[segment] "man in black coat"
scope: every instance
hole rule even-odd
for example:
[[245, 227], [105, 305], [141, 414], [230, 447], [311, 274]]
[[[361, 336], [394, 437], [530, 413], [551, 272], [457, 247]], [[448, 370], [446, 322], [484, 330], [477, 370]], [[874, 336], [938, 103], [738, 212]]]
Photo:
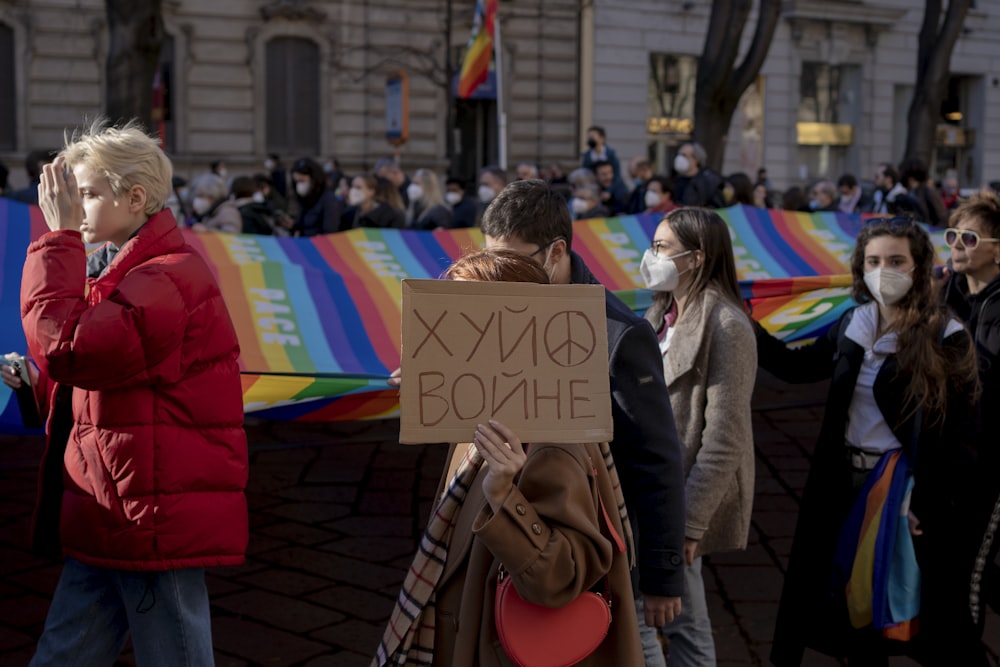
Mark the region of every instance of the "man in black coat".
[[[680, 598], [683, 588], [684, 482], [681, 452], [663, 374], [662, 359], [653, 329], [610, 291], [606, 291], [606, 305], [614, 439], [610, 444], [635, 536], [638, 559], [638, 588], [645, 597], [645, 621], [650, 628], [661, 627], [680, 611]], [[481, 223], [487, 246], [510, 249], [537, 261], [556, 284], [599, 284], [581, 258], [571, 250], [572, 224], [564, 199], [542, 180], [523, 180], [509, 184], [487, 207]]]

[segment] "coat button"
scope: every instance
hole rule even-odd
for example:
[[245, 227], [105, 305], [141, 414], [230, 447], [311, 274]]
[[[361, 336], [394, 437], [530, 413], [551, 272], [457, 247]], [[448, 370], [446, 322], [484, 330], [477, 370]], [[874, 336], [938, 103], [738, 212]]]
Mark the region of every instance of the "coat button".
[[681, 563], [681, 559], [679, 555], [675, 554], [674, 554], [672, 555], [671, 555], [669, 560], [670, 560], [671, 565], [675, 566], [679, 566]]
[[542, 530], [539, 524], [537, 523], [533, 523], [531, 527], [532, 530], [534, 534], [539, 535], [541, 534]]
[[523, 515], [522, 516], [526, 514], [526, 509], [524, 505], [522, 504], [517, 504], [516, 507], [516, 511], [519, 515]]

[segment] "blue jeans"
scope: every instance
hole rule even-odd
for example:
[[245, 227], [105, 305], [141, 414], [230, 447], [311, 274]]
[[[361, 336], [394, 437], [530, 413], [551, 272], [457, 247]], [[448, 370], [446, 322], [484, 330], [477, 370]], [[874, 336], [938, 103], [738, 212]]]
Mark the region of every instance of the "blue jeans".
[[30, 667], [41, 667], [65, 665], [109, 666], [114, 664], [131, 632], [136, 661], [139, 667], [201, 667], [214, 665], [208, 595], [203, 569], [183, 569], [160, 572], [134, 572], [96, 568], [67, 557], [47, 616], [44, 629]]
[[715, 667], [716, 658], [713, 634], [708, 612], [703, 579], [701, 574], [702, 558], [695, 559], [692, 565], [684, 568], [684, 593], [681, 598], [682, 612], [670, 623], [665, 624], [660, 630], [669, 641], [668, 660], [664, 659], [658, 643], [654, 646], [652, 642], [656, 639], [656, 630], [647, 626], [644, 621], [644, 611], [641, 599], [636, 602], [640, 631], [647, 667]]

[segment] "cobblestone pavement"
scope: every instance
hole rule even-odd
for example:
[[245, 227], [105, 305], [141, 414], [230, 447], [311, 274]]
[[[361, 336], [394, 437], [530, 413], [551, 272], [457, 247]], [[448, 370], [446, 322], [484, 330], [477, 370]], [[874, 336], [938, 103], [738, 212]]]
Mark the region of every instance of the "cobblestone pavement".
[[[251, 536], [247, 561], [243, 567], [213, 570], [209, 574], [217, 664], [221, 667], [255, 666], [350, 667], [368, 665], [430, 507], [446, 453], [444, 446], [405, 446], [397, 444], [398, 421], [317, 425], [262, 423], [248, 425], [252, 462], [249, 489]], [[755, 395], [756, 494], [749, 548], [744, 552], [707, 557], [705, 577], [720, 666], [766, 665], [775, 614], [808, 461], [820, 421], [824, 386], [789, 387], [762, 376]], [[35, 559], [26, 548], [41, 441], [36, 437], [0, 436], [0, 667], [27, 665], [61, 567], [57, 562]], [[985, 634], [995, 664], [1000, 664], [1000, 618], [991, 611]], [[805, 664], [823, 667], [837, 662], [809, 653]], [[134, 665], [127, 647], [119, 665]], [[915, 664], [900, 658], [893, 665]]]

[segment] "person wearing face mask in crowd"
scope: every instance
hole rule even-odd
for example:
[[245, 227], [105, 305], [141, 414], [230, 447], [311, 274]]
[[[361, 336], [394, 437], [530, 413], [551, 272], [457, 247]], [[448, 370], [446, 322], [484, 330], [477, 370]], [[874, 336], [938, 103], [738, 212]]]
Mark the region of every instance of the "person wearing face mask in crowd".
[[573, 195], [569, 202], [570, 209], [575, 220], [589, 219], [594, 218], [605, 218], [610, 216], [610, 211], [600, 202], [599, 188], [594, 185], [582, 185], [575, 188]]
[[438, 177], [434, 172], [426, 169], [418, 169], [414, 174], [413, 182], [408, 186], [408, 193], [410, 205], [407, 211], [407, 221], [409, 226], [416, 229], [427, 230], [452, 227], [452, 210], [445, 202]]
[[693, 206], [713, 208], [723, 208], [726, 204], [723, 192], [724, 181], [723, 177], [707, 166], [707, 154], [702, 146], [696, 143], [685, 143], [679, 147], [673, 165], [676, 176], [674, 180], [675, 200], [683, 206]]
[[581, 153], [581, 166], [595, 173], [598, 162], [609, 162], [612, 166], [614, 176], [613, 181], [616, 187], [625, 187], [622, 179], [620, 163], [616, 153], [611, 147], [607, 145], [606, 133], [603, 127], [594, 125], [587, 129], [587, 149]]
[[845, 213], [857, 213], [869, 210], [872, 205], [871, 197], [865, 194], [857, 179], [853, 174], [845, 173], [838, 179], [837, 186], [839, 194], [838, 210]]
[[477, 192], [479, 203], [477, 214], [477, 221], [482, 217], [483, 213], [493, 199], [503, 190], [506, 185], [506, 174], [503, 169], [496, 166], [487, 166], [480, 170], [479, 175], [479, 184]]
[[187, 186], [187, 181], [182, 177], [174, 175], [172, 178], [171, 191], [164, 206], [172, 211], [175, 219], [179, 223], [183, 222], [188, 216], [189, 204], [189, 192]]
[[274, 235], [278, 224], [274, 212], [263, 195], [256, 187], [254, 179], [248, 176], [237, 176], [233, 180], [230, 190], [230, 197], [237, 208], [242, 220], [241, 234]]
[[819, 212], [835, 212], [839, 210], [838, 205], [839, 201], [837, 188], [832, 181], [824, 180], [814, 184], [810, 191], [809, 210]]
[[642, 156], [634, 156], [630, 162], [629, 171], [634, 186], [628, 197], [625, 212], [629, 214], [636, 214], [644, 212], [648, 207], [645, 199], [648, 183], [654, 175], [652, 164], [648, 159]]
[[665, 214], [678, 208], [673, 198], [673, 185], [669, 179], [663, 176], [652, 176], [646, 184], [643, 200], [645, 208], [639, 212], [650, 214]]
[[210, 162], [210, 171], [221, 178], [225, 181], [228, 175], [228, 171], [224, 162], [221, 158]]
[[986, 658], [972, 616], [972, 602], [978, 593], [971, 571], [976, 552], [974, 513], [979, 381], [974, 347], [967, 331], [938, 300], [931, 275], [936, 253], [928, 234], [910, 218], [869, 220], [859, 233], [851, 260], [855, 306], [813, 344], [793, 349], [758, 326], [757, 347], [760, 366], [787, 382], [814, 382], [831, 378], [823, 422], [804, 490], [776, 622], [771, 661], [778, 667], [801, 664], [806, 647], [843, 659], [850, 665], [888, 665], [888, 655], [906, 653], [926, 665], [986, 666]]
[[350, 207], [345, 213], [341, 222], [341, 230], [363, 227], [388, 228], [403, 228], [405, 224], [405, 214], [402, 209], [402, 204], [394, 184], [386, 179], [380, 178], [371, 173], [354, 177], [348, 196]]
[[[278, 154], [274, 153], [270, 153], [264, 161], [264, 165], [265, 171], [270, 177], [274, 191], [281, 196], [282, 200], [287, 202], [289, 194], [288, 191], [288, 176], [287, 171]], [[281, 210], [285, 210], [285, 206], [280, 206]]]
[[[646, 250], [639, 269], [647, 288], [654, 291], [653, 302], [645, 316], [658, 335], [670, 401], [675, 415], [684, 464], [686, 509], [684, 559], [684, 589], [680, 615], [660, 629], [669, 642], [669, 666], [700, 667], [716, 664], [715, 648], [701, 571], [702, 555], [746, 548], [749, 532], [754, 490], [754, 454], [750, 406], [757, 366], [753, 330], [741, 299], [728, 225], [715, 213], [704, 209], [681, 208], [668, 213], [655, 231], [651, 249]], [[666, 664], [661, 655], [646, 661], [647, 667]]]
[[462, 179], [451, 177], [446, 180], [446, 191], [444, 197], [447, 204], [452, 208], [452, 228], [467, 228], [472, 227], [476, 224], [477, 214], [477, 208], [476, 201], [466, 191], [465, 183]]
[[192, 200], [191, 207], [193, 214], [190, 227], [196, 232], [211, 232], [240, 233], [242, 226], [242, 220], [238, 208], [232, 200], [228, 199], [225, 182], [218, 175], [211, 173], [206, 173], [192, 179], [190, 186]]
[[294, 235], [306, 237], [336, 232], [340, 227], [343, 206], [333, 193], [325, 187], [326, 177], [319, 164], [309, 158], [301, 158], [292, 167], [292, 175], [299, 212], [293, 229]]

